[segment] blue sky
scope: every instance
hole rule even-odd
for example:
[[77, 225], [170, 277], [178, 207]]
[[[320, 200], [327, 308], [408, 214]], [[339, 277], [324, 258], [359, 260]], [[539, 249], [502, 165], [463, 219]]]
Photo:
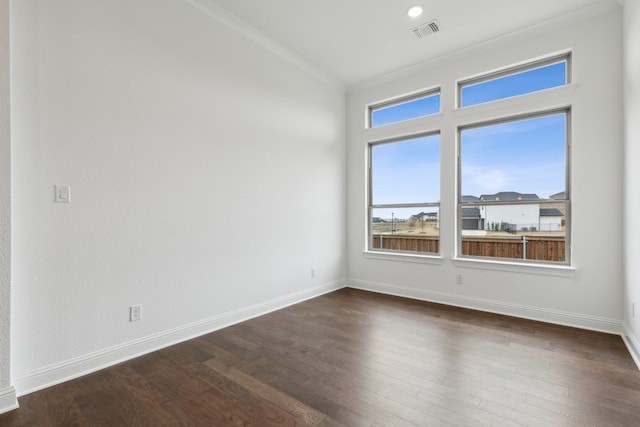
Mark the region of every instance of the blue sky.
[[463, 130], [461, 134], [461, 187], [463, 195], [471, 195], [494, 194], [501, 191], [514, 191], [522, 193], [534, 193], [543, 198], [547, 198], [551, 195], [565, 190], [566, 150], [565, 136], [566, 132], [565, 113]]
[[372, 149], [373, 181], [373, 204], [395, 204], [439, 202], [440, 162], [440, 135], [432, 135], [398, 142], [375, 145]]
[[440, 93], [397, 105], [392, 105], [386, 108], [374, 109], [372, 112], [372, 127], [379, 126], [400, 121], [407, 120], [440, 112]]
[[500, 78], [462, 87], [461, 106], [465, 107], [491, 101], [533, 92], [549, 88], [561, 86], [566, 84], [566, 62], [562, 61], [557, 63]]
[[[566, 115], [562, 113], [466, 129], [461, 132], [460, 148], [461, 158], [461, 191], [463, 195], [493, 194], [502, 191], [514, 191], [522, 193], [534, 193], [543, 198], [565, 190], [566, 154]], [[439, 134], [390, 143], [375, 145], [372, 150], [372, 204], [428, 203], [440, 201], [440, 139]], [[462, 104], [467, 106], [566, 84], [566, 62], [560, 62], [509, 76], [487, 81], [464, 87], [462, 91]], [[374, 111], [372, 115], [372, 127], [440, 112], [440, 95], [433, 95], [428, 97]], [[389, 213], [385, 208], [374, 215], [386, 218]], [[455, 165], [449, 165], [445, 170], [453, 170]], [[417, 212], [429, 210], [411, 208]]]

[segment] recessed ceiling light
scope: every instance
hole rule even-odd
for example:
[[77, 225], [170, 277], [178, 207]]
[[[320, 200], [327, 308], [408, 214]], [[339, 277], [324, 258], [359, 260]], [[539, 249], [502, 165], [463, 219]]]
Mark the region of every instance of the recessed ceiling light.
[[412, 18], [415, 18], [421, 15], [423, 11], [423, 8], [420, 6], [414, 6], [410, 8], [409, 8], [407, 12], [408, 16]]

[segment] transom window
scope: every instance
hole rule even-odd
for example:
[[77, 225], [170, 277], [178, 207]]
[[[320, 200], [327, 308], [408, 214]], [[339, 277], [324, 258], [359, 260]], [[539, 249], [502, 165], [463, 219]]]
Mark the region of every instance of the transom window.
[[440, 112], [440, 92], [438, 90], [426, 92], [418, 95], [415, 95], [373, 105], [369, 107], [369, 119], [370, 127], [375, 127], [430, 115], [435, 114]]
[[458, 85], [458, 104], [462, 107], [466, 107], [516, 96], [565, 85], [569, 83], [569, 55], [563, 56], [532, 63], [515, 68], [511, 68], [500, 72], [462, 81]]

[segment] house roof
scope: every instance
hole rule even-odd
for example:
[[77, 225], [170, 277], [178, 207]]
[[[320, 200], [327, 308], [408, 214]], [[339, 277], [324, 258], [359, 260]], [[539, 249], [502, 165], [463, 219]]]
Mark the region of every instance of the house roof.
[[500, 192], [491, 195], [489, 194], [481, 195], [479, 200], [484, 201], [510, 201], [533, 200], [540, 200], [540, 197], [538, 195], [531, 193], [525, 194], [517, 192]]
[[550, 199], [565, 199], [565, 193], [563, 190], [562, 192], [556, 193], [549, 196]]
[[463, 207], [462, 210], [462, 218], [480, 218], [480, 209], [476, 207]]
[[562, 212], [559, 209], [555, 208], [541, 208], [540, 211], [540, 216], [548, 216], [546, 217], [553, 216], [564, 216]]
[[437, 212], [429, 212], [427, 213], [423, 212], [418, 213], [420, 214], [412, 215], [412, 218], [419, 220], [423, 218], [424, 217], [432, 218], [436, 218], [438, 216]]
[[479, 198], [477, 196], [469, 195], [462, 195], [461, 198], [462, 202], [474, 202], [479, 201]]

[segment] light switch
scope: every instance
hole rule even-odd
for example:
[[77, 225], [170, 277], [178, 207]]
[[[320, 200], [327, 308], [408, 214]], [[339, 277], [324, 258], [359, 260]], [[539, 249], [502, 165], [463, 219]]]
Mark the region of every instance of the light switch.
[[55, 188], [55, 202], [58, 203], [70, 203], [70, 186], [68, 185], [56, 185]]

